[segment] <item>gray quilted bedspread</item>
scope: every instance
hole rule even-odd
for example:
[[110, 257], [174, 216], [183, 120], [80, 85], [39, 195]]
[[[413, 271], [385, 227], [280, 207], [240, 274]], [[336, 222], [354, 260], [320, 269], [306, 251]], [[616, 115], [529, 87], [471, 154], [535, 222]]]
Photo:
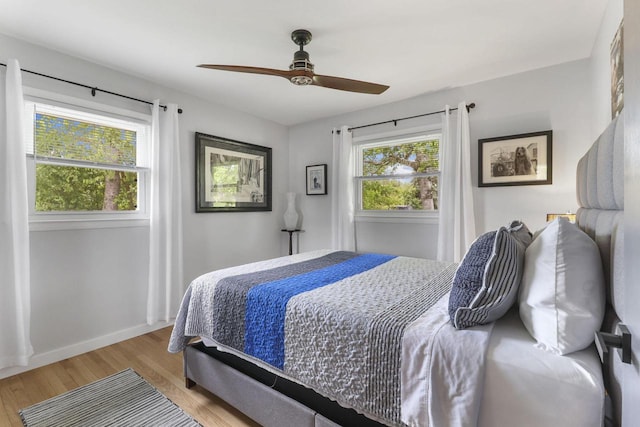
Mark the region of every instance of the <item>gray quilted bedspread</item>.
[[[260, 275], [276, 282], [281, 276], [281, 265], [268, 262], [249, 265], [247, 270], [229, 270], [230, 276], [209, 275], [207, 280], [199, 279], [193, 282], [186, 294], [172, 334], [169, 351], [181, 351], [190, 337], [199, 336], [213, 339], [227, 347], [248, 353], [253, 361], [261, 358], [273, 370], [280, 371], [287, 377], [308, 386], [343, 405], [389, 425], [400, 425], [400, 380], [402, 335], [406, 327], [428, 310], [450, 290], [456, 264], [406, 257], [390, 257], [365, 270], [291, 296], [286, 301], [283, 329], [284, 348], [282, 366], [261, 356], [260, 350], [252, 355], [250, 323], [252, 315], [237, 310], [243, 304], [248, 307], [256, 302], [247, 302], [252, 296], [247, 296]], [[318, 263], [324, 266], [331, 255], [340, 264], [358, 261], [357, 255], [340, 252], [310, 258], [304, 257], [291, 268], [298, 273], [309, 270], [309, 264]], [[240, 290], [234, 293], [228, 283], [232, 283]], [[266, 342], [270, 342], [273, 333], [267, 333]]]

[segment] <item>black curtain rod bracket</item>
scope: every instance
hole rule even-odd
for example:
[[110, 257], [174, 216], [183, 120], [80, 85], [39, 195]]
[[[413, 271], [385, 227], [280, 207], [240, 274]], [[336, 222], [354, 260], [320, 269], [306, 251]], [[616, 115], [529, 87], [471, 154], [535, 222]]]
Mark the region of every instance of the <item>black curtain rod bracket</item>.
[[[426, 116], [444, 113], [447, 111], [445, 110], [436, 111], [422, 114], [420, 114], [406, 117], [378, 122], [369, 124], [352, 127], [348, 128], [349, 131], [379, 125], [392, 123], [397, 127], [397, 122]], [[475, 108], [476, 104], [473, 102], [466, 105], [467, 112], [470, 112], [471, 109]], [[459, 109], [456, 107], [448, 109], [449, 111], [454, 111]], [[339, 135], [342, 130], [338, 129], [336, 131]]]
[[[148, 101], [113, 92], [95, 87], [72, 81], [44, 74], [37, 72], [24, 69], [20, 71], [35, 75], [70, 84], [85, 88], [90, 89], [92, 97], [95, 97], [97, 92], [100, 92], [123, 98], [147, 104], [149, 105], [153, 105], [153, 102]], [[164, 111], [168, 110], [166, 105], [159, 105]], [[180, 108], [177, 109], [178, 113], [182, 114], [183, 110]], [[8, 66], [5, 64], [0, 62], [0, 66]]]

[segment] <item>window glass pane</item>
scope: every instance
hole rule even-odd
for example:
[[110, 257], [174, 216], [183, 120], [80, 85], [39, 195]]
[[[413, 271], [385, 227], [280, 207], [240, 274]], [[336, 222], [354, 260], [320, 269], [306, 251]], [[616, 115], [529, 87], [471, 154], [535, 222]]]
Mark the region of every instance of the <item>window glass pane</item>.
[[57, 211], [133, 211], [137, 210], [138, 190], [138, 174], [134, 172], [128, 172], [95, 168], [64, 166], [45, 164], [36, 164], [36, 211], [42, 212]]
[[363, 166], [362, 176], [368, 176], [393, 175], [401, 175], [430, 172], [437, 172], [439, 168], [439, 138], [433, 138], [427, 140], [391, 145], [367, 147], [363, 148], [362, 153]]
[[82, 161], [125, 166], [136, 166], [136, 132], [132, 130], [122, 129], [64, 117], [40, 113], [35, 113], [35, 156], [41, 157]]
[[389, 179], [363, 180], [361, 184], [362, 210], [413, 210], [432, 211], [438, 209], [438, 176], [429, 176], [427, 177]]

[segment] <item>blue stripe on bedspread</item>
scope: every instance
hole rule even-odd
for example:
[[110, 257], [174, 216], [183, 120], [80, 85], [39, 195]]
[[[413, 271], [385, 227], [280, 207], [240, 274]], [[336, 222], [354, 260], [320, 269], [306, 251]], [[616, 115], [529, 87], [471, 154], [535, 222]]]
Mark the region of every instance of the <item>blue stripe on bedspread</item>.
[[361, 273], [390, 261], [396, 256], [376, 254], [365, 254], [332, 266], [295, 276], [259, 285], [250, 289], [247, 295], [247, 303], [245, 317], [245, 345], [244, 352], [260, 359], [280, 369], [284, 368], [284, 326], [287, 302], [295, 295], [337, 282], [351, 276]]
[[307, 260], [265, 270], [260, 270], [223, 278], [217, 283], [213, 300], [212, 325], [215, 325], [212, 338], [224, 344], [240, 351], [244, 351], [246, 301], [249, 290], [254, 287], [266, 283], [278, 281], [294, 275], [301, 275], [316, 270], [334, 265], [359, 256], [355, 252], [337, 251], [320, 257]]

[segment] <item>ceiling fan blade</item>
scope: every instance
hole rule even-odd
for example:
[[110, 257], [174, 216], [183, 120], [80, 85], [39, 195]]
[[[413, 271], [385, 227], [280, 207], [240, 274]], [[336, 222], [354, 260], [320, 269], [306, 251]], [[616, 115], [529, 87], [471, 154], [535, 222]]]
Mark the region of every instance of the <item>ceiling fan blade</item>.
[[387, 90], [390, 86], [343, 78], [330, 76], [318, 75], [314, 75], [312, 85], [322, 86], [323, 87], [346, 91], [371, 94], [380, 94]]
[[227, 65], [205, 64], [201, 64], [196, 67], [211, 69], [228, 71], [248, 73], [255, 74], [270, 75], [282, 77], [288, 79], [290, 79], [292, 71], [288, 70], [282, 70], [266, 68], [258, 67], [243, 66]]

